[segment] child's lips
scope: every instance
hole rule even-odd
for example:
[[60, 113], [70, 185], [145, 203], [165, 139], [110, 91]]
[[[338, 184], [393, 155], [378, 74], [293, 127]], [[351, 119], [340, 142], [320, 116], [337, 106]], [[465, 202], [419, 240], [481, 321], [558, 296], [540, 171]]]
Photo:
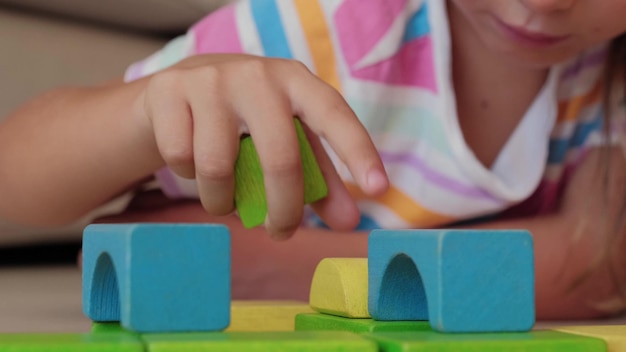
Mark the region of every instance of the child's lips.
[[495, 21], [498, 26], [505, 36], [520, 44], [533, 47], [547, 47], [559, 44], [570, 38], [572, 35], [556, 35], [540, 32], [530, 31], [522, 27], [510, 25], [496, 18]]

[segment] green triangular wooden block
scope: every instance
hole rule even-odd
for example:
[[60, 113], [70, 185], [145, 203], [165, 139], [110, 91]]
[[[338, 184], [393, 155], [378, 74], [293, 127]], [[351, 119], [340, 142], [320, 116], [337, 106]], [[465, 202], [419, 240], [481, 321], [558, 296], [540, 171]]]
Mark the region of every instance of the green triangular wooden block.
[[[251, 136], [241, 139], [239, 153], [235, 168], [235, 206], [243, 223], [246, 228], [251, 228], [264, 224], [267, 213], [267, 203], [264, 184], [263, 173], [259, 157]], [[304, 183], [304, 204], [309, 204], [327, 196], [328, 192], [327, 186], [310, 144], [299, 120], [294, 118], [303, 167]]]

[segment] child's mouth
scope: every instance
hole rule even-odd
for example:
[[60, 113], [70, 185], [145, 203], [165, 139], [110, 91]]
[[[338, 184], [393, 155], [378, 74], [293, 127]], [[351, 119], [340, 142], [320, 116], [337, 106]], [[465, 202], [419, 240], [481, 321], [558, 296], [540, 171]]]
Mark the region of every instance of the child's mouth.
[[530, 31], [522, 27], [510, 25], [497, 18], [494, 18], [496, 25], [505, 36], [515, 42], [525, 46], [540, 48], [550, 47], [562, 43], [571, 37], [571, 35], [554, 35], [541, 32]]

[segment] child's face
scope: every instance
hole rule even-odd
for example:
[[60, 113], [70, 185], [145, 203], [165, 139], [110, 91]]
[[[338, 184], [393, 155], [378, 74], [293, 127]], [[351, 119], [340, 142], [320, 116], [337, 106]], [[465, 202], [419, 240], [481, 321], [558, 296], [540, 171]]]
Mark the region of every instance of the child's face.
[[489, 50], [500, 53], [531, 67], [546, 67], [574, 56], [582, 50], [613, 38], [626, 31], [626, 0], [450, 0], [450, 6], [455, 6], [454, 11], [462, 16]]

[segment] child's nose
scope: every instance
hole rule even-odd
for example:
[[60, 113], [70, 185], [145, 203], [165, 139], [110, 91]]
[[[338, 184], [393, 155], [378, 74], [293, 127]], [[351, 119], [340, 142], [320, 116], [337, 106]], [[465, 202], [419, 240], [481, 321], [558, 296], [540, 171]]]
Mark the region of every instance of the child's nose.
[[552, 12], [569, 10], [578, 0], [521, 0], [525, 7], [526, 7], [531, 11], [535, 13], [548, 13]]

